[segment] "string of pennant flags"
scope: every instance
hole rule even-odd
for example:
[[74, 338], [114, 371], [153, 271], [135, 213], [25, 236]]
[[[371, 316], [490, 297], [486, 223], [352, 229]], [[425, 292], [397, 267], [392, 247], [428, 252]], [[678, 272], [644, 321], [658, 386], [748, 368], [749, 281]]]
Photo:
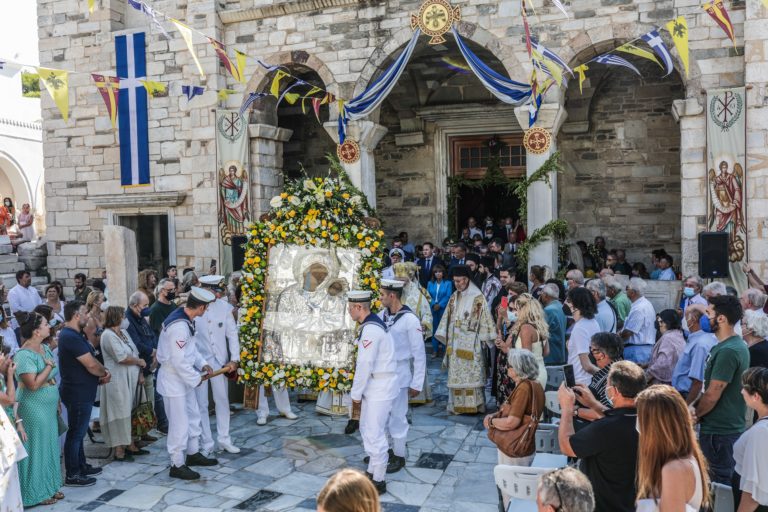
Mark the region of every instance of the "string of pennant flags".
[[[687, 77], [689, 73], [688, 27], [685, 16], [679, 16], [669, 22], [571, 69], [563, 59], [542, 44], [532, 35], [525, 0], [521, 0], [521, 16], [524, 28], [526, 49], [532, 64], [532, 70], [527, 83], [518, 82], [499, 75], [473, 53], [463, 41], [454, 27], [449, 27], [468, 66], [486, 88], [503, 102], [516, 105], [529, 105], [529, 127], [535, 124], [543, 97], [552, 86], [566, 87], [569, 77], [578, 78], [580, 92], [591, 64], [625, 67], [641, 76], [640, 71], [628, 60], [618, 54], [628, 54], [652, 61], [660, 66], [667, 77], [674, 69], [673, 59], [658, 31], [665, 29], [670, 33]], [[404, 69], [421, 34], [417, 27], [411, 41], [396, 60], [361, 94], [349, 101], [337, 98], [322, 87], [311, 84], [294, 75], [284, 66], [267, 64], [213, 38], [152, 7], [142, 0], [126, 0], [131, 7], [143, 13], [151, 24], [167, 39], [173, 39], [162, 23], [170, 22], [180, 34], [201, 77], [206, 76], [195, 51], [194, 35], [202, 37], [214, 50], [221, 64], [237, 83], [246, 83], [246, 65], [253, 60], [268, 73], [274, 73], [268, 92], [254, 92], [247, 95], [241, 104], [240, 113], [243, 117], [257, 100], [269, 96], [277, 97], [277, 106], [284, 101], [294, 106], [300, 99], [303, 114], [312, 112], [320, 123], [320, 106], [336, 102], [339, 110], [338, 122], [340, 143], [344, 142], [348, 122], [366, 116], [381, 104], [394, 86]], [[69, 113], [68, 80], [69, 74], [89, 74], [104, 101], [112, 126], [117, 123], [120, 77], [25, 65], [0, 59], [0, 74], [9, 76], [25, 67], [36, 67], [41, 81], [67, 122]], [[734, 27], [722, 0], [714, 0], [701, 6], [735, 45]], [[169, 96], [169, 83], [145, 79], [139, 80], [150, 98]], [[190, 84], [181, 84], [181, 94], [190, 102], [205, 93], [206, 87]], [[238, 93], [235, 89], [224, 88], [216, 91], [219, 101], [225, 101], [230, 94]], [[551, 1], [568, 19], [570, 15], [560, 0]], [[88, 10], [92, 14], [96, 7], [96, 0], [87, 0]], [[526, 0], [532, 12], [536, 16], [532, 0]], [[647, 44], [650, 50], [638, 46], [641, 42]], [[761, 1], [768, 7], [768, 0]]]

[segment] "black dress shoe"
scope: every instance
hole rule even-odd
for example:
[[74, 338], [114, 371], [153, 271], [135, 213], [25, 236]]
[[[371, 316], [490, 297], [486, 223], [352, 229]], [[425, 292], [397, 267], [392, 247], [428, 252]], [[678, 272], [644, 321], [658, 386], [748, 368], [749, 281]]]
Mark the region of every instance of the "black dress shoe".
[[350, 419], [347, 424], [344, 431], [346, 435], [347, 434], [352, 434], [358, 430], [359, 428], [359, 420], [354, 420]]
[[150, 452], [141, 448], [137, 449], [139, 450], [129, 450], [131, 449], [126, 450], [126, 453], [129, 453], [134, 456], [146, 455], [150, 454]]
[[171, 466], [169, 474], [170, 477], [185, 480], [196, 480], [200, 479], [200, 474], [194, 471], [187, 466], [184, 465], [179, 467], [175, 466]]
[[214, 466], [219, 464], [218, 460], [214, 458], [209, 458], [199, 452], [191, 455], [187, 455], [185, 462], [187, 466]]
[[405, 466], [406, 462], [404, 457], [394, 456], [393, 454], [389, 459], [386, 471], [389, 474], [397, 472], [401, 470]]
[[64, 485], [68, 487], [85, 487], [95, 485], [97, 481], [95, 478], [90, 477], [82, 475], [77, 475], [72, 477], [67, 477], [65, 480]]
[[387, 491], [386, 482], [384, 481], [379, 481], [371, 480], [374, 485], [379, 495], [385, 494]]
[[93, 476], [101, 474], [103, 471], [101, 467], [94, 467], [89, 465], [88, 464], [82, 472], [83, 475], [88, 476]]

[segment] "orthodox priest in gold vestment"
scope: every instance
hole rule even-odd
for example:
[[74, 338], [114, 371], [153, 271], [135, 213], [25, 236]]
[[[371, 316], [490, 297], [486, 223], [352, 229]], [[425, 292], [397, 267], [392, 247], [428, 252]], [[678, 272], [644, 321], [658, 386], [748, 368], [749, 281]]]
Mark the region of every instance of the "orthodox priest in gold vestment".
[[455, 291], [449, 300], [445, 312], [434, 336], [447, 347], [442, 365], [448, 369], [448, 411], [454, 414], [472, 414], [485, 411], [485, 398], [484, 394], [486, 367], [483, 352], [484, 345], [491, 346], [495, 337], [495, 327], [487, 303], [480, 289], [470, 282], [468, 266], [458, 265], [452, 269]]

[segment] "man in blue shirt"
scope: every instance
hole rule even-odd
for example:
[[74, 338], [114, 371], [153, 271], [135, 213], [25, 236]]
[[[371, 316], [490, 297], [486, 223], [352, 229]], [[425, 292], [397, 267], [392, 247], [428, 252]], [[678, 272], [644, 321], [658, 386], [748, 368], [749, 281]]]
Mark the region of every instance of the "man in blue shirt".
[[706, 361], [712, 348], [717, 344], [717, 339], [713, 334], [704, 332], [700, 326], [700, 320], [705, 311], [705, 306], [698, 304], [691, 304], [686, 308], [685, 319], [689, 334], [686, 346], [677, 363], [672, 376], [672, 385], [685, 397], [688, 404], [692, 403], [701, 393], [704, 377]]
[[68, 414], [68, 430], [66, 434], [64, 449], [64, 456], [66, 472], [65, 486], [79, 487], [95, 485], [96, 479], [91, 476], [99, 474], [103, 471], [86, 463], [83, 447], [83, 441], [87, 431], [96, 394], [99, 385], [109, 382], [110, 375], [106, 368], [94, 357], [94, 348], [87, 340], [81, 331], [89, 319], [83, 301], [74, 300], [64, 306], [65, 327], [60, 331], [58, 341], [58, 354], [61, 377], [60, 396]]
[[557, 286], [551, 283], [547, 283], [541, 289], [539, 299], [544, 307], [545, 318], [549, 327], [549, 353], [545, 358], [545, 364], [564, 364], [566, 361], [565, 338], [566, 326], [566, 318], [563, 310], [563, 306], [559, 300], [559, 290]]

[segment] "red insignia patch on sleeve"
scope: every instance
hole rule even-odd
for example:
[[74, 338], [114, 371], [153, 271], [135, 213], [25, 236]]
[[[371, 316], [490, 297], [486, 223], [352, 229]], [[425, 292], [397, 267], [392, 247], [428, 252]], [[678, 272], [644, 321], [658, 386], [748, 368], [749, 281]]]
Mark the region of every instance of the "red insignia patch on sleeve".
[[372, 340], [364, 340], [361, 342], [364, 348], [366, 349], [372, 344]]
[[187, 342], [188, 341], [183, 340], [179, 340], [175, 342], [177, 346], [181, 349], [183, 349]]

